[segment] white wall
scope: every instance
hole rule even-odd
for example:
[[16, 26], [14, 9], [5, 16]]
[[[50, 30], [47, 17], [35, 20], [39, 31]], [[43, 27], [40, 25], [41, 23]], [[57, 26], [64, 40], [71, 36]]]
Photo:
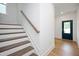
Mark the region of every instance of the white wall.
[[19, 3], [18, 5], [17, 3], [17, 10], [18, 8], [17, 12], [18, 16], [17, 14], [18, 19], [18, 23], [22, 24], [23, 27], [27, 33], [27, 34], [29, 37], [30, 39], [31, 37], [31, 42], [36, 51], [38, 55], [40, 55], [39, 50], [40, 49], [39, 42], [39, 34], [37, 33], [36, 32], [32, 27], [21, 13], [20, 11], [23, 10], [25, 14], [35, 27], [39, 30], [40, 28], [40, 4], [38, 3], [29, 3], [23, 4]]
[[78, 6], [77, 15], [77, 38], [78, 48], [79, 46], [79, 8]]
[[76, 33], [77, 27], [77, 23], [76, 16], [76, 12], [69, 12], [71, 13], [67, 13], [61, 16], [56, 17], [55, 26], [56, 24], [55, 29], [55, 36], [56, 38], [60, 38], [61, 40], [62, 36], [62, 21], [69, 20], [73, 20], [73, 40], [76, 41], [77, 39], [77, 31]]
[[[20, 4], [8, 4], [7, 9], [7, 14], [8, 12], [7, 17], [7, 18], [3, 16], [0, 17], [0, 21], [2, 22], [11, 23], [17, 23], [18, 21], [18, 23], [23, 25], [24, 28], [27, 33], [27, 35], [31, 36], [28, 38], [31, 38], [31, 41], [36, 51], [39, 55], [45, 55], [55, 47], [54, 44], [55, 43], [54, 38], [54, 8], [53, 4], [48, 3], [44, 4], [36, 3], [30, 3], [24, 4], [18, 3]], [[22, 14], [21, 15], [20, 10], [23, 10], [25, 14], [26, 14], [29, 19], [34, 25], [39, 31], [40, 29], [40, 33], [39, 34], [35, 32], [35, 31], [31, 26], [26, 20]]]
[[21, 10], [25, 11], [24, 12], [32, 23], [39, 31], [40, 28], [40, 17], [39, 19], [40, 15], [40, 4], [38, 3], [25, 3], [21, 4], [23, 3], [19, 4], [21, 3], [18, 4], [19, 6], [18, 5], [19, 11]]
[[[22, 24], [26, 32], [28, 32], [30, 36], [33, 43], [34, 48], [35, 46], [36, 52], [40, 55], [46, 55], [48, 52], [49, 51], [55, 47], [54, 44], [54, 8], [53, 4], [42, 4], [36, 3], [32, 4], [34, 3], [30, 4], [29, 3], [27, 4], [18, 4], [18, 8], [17, 6], [18, 10], [18, 14], [19, 14], [18, 18], [18, 22]], [[23, 10], [26, 15], [28, 16], [29, 20], [34, 21], [32, 23], [35, 25], [38, 30], [40, 30], [40, 32], [38, 35], [34, 30], [29, 24], [20, 12], [20, 10]]]
[[44, 4], [46, 3], [41, 3], [40, 6], [40, 32], [41, 30], [40, 35], [40, 53], [41, 55], [45, 55], [48, 54], [49, 50], [50, 52], [52, 48], [53, 49], [55, 46], [54, 42], [55, 44], [54, 37], [54, 8], [53, 4], [49, 3]]
[[17, 14], [16, 4], [14, 3], [8, 3], [7, 5], [7, 9], [6, 10], [7, 14], [6, 15], [0, 14], [0, 23], [8, 23], [17, 24], [17, 16], [16, 18]]

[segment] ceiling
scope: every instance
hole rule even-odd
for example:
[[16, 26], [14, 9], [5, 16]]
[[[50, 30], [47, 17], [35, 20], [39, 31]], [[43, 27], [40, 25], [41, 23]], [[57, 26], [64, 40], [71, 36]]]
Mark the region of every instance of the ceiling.
[[75, 11], [77, 10], [77, 8], [79, 5], [78, 3], [56, 3], [54, 4], [55, 6], [55, 15], [58, 16], [62, 14], [63, 14]]

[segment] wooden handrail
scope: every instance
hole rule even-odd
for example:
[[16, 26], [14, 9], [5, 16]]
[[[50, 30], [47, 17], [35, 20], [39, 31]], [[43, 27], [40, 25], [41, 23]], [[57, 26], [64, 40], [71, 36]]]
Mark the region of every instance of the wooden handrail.
[[21, 9], [22, 16], [23, 15], [29, 23], [37, 33], [40, 33], [39, 29], [38, 31], [37, 29], [28, 18]]

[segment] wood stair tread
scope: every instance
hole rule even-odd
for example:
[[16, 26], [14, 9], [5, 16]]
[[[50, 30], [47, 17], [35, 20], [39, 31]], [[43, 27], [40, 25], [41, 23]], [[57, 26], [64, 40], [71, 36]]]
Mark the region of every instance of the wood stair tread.
[[7, 56], [21, 56], [26, 53], [34, 49], [33, 47], [29, 46], [25, 48], [16, 52], [9, 55]]
[[0, 28], [1, 29], [6, 30], [7, 29], [11, 29], [9, 30], [14, 29], [24, 29], [22, 28]]
[[17, 43], [10, 45], [3, 47], [0, 48], [0, 53], [13, 48], [26, 44], [30, 43], [30, 41], [26, 40], [28, 41], [25, 41]]
[[26, 32], [12, 32], [10, 33], [0, 33], [0, 35], [4, 35], [13, 34], [25, 33]]
[[37, 56], [37, 54], [33, 53], [30, 55], [28, 56]]
[[[24, 28], [21, 26], [21, 24], [6, 24], [6, 23], [0, 23], [0, 32], [2, 32], [0, 33], [0, 43], [1, 43], [1, 46], [0, 46], [0, 53], [1, 53], [1, 55], [6, 55], [6, 56], [8, 55], [8, 56], [21, 56], [25, 54], [29, 55], [30, 54], [30, 56], [38, 56], [35, 53], [33, 53], [34, 51], [31, 50], [34, 50], [34, 48], [32, 47], [31, 42], [28, 40], [28, 38], [27, 38], [28, 36], [27, 36], [26, 32], [24, 31]], [[24, 39], [24, 40], [21, 40], [21, 39]], [[19, 39], [20, 39], [20, 40]], [[18, 41], [19, 40], [19, 41]]]
[[29, 37], [27, 36], [22, 36], [18, 37], [14, 37], [12, 38], [0, 39], [0, 42], [3, 42], [12, 40], [24, 38]]
[[4, 23], [0, 23], [0, 25], [10, 25], [21, 26], [21, 24], [10, 24]]

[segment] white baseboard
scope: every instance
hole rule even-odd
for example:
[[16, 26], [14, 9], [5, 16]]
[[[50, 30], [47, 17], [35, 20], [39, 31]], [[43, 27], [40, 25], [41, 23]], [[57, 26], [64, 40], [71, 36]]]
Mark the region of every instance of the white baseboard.
[[41, 55], [42, 56], [48, 56], [48, 55], [55, 47], [56, 46], [53, 47], [52, 45], [46, 52]]
[[79, 45], [77, 41], [77, 43], [79, 49]]

